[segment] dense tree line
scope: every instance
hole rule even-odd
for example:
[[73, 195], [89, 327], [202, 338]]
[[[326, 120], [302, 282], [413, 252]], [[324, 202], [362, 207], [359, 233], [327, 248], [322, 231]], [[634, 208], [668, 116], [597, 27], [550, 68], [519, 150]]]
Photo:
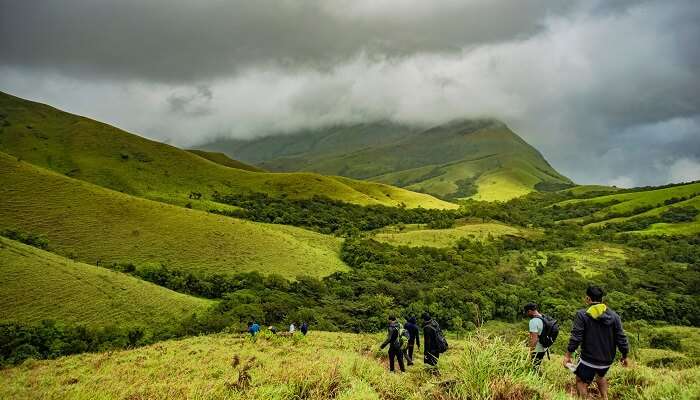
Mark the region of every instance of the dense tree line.
[[307, 227], [325, 233], [331, 233], [347, 236], [399, 223], [408, 224], [418, 223], [427, 224], [432, 228], [446, 228], [452, 226], [459, 213], [455, 211], [415, 208], [409, 209], [405, 207], [391, 207], [378, 205], [370, 206], [361, 206], [318, 196], [308, 199], [291, 199], [280, 197], [271, 197], [264, 193], [223, 195], [216, 193], [212, 196], [214, 201], [241, 208], [236, 210], [209, 210], [212, 212], [234, 217], [247, 219], [255, 221]]

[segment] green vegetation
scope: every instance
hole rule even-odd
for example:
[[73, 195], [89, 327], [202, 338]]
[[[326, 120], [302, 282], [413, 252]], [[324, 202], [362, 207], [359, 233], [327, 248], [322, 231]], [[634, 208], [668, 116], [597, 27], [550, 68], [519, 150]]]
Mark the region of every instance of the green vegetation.
[[[286, 196], [292, 198], [309, 198], [317, 195], [361, 205], [396, 205], [403, 203], [409, 208], [421, 206], [425, 208], [457, 208], [452, 204], [430, 196], [380, 184], [339, 179], [308, 173], [269, 174], [231, 168], [209, 160], [193, 153], [137, 136], [99, 122], [67, 113], [45, 105], [25, 100], [0, 92], [0, 151], [62, 174], [125, 193], [180, 205], [191, 203], [195, 209], [198, 201], [207, 200], [214, 191], [225, 193], [244, 193], [259, 192], [274, 196]], [[189, 199], [189, 193], [202, 193], [201, 200]]]
[[500, 122], [491, 120], [460, 120], [427, 129], [382, 122], [349, 126], [336, 126], [288, 135], [270, 136], [250, 141], [221, 141], [207, 145], [206, 148], [225, 152], [273, 171], [309, 171], [381, 182], [435, 195], [444, 199], [473, 198], [480, 200], [507, 200], [536, 190], [549, 191], [571, 186], [570, 180], [556, 172], [538, 152]]
[[193, 149], [189, 149], [186, 151], [200, 156], [216, 163], [222, 165], [233, 168], [255, 172], [265, 172], [264, 170], [233, 159], [222, 153], [218, 152], [209, 152], [202, 150]]
[[367, 231], [398, 223], [425, 223], [434, 228], [447, 228], [451, 226], [458, 214], [454, 211], [445, 211], [419, 208], [413, 209], [379, 206], [360, 206], [337, 201], [322, 197], [315, 197], [311, 199], [295, 199], [274, 198], [261, 193], [250, 195], [222, 195], [215, 193], [212, 199], [219, 203], [234, 206], [234, 210], [210, 210], [215, 213], [262, 222], [308, 227], [324, 233], [333, 233], [346, 236], [357, 234], [361, 231]]
[[[30, 361], [20, 366], [0, 371], [0, 397], [17, 399], [42, 398], [48, 399], [81, 398], [87, 395], [104, 399], [140, 398], [161, 399], [207, 398], [212, 399], [379, 399], [568, 399], [572, 391], [573, 376], [561, 367], [561, 356], [554, 354], [551, 361], [545, 360], [542, 376], [532, 372], [524, 345], [482, 333], [460, 339], [450, 338], [451, 350], [440, 359], [441, 374], [436, 377], [425, 370], [420, 361], [404, 374], [388, 374], [386, 351], [378, 351], [381, 336], [312, 331], [308, 337], [283, 338], [264, 334], [255, 341], [240, 335], [222, 334], [165, 342], [129, 351], [79, 355], [51, 361]], [[614, 365], [609, 374], [611, 398], [623, 400], [693, 398], [700, 389], [700, 367], [674, 368], [653, 367], [638, 364], [626, 369]], [[665, 350], [667, 356], [675, 353]]]
[[49, 319], [71, 324], [81, 324], [93, 327], [111, 326], [140, 326], [154, 328], [180, 321], [194, 313], [203, 313], [213, 302], [174, 292], [153, 284], [102, 268], [80, 263], [4, 238], [0, 236], [0, 314], [5, 322], [18, 322], [30, 325]]
[[255, 223], [183, 208], [134, 197], [102, 188], [39, 168], [0, 153], [0, 196], [4, 205], [0, 209], [0, 231], [8, 229], [39, 235], [47, 239], [50, 250], [70, 258], [93, 264], [107, 266], [113, 264], [131, 263], [139, 266], [162, 265], [186, 271], [229, 274], [244, 271], [258, 271], [262, 273], [278, 273], [291, 279], [299, 275], [323, 276], [347, 268], [338, 258], [340, 239], [297, 228]]
[[374, 236], [375, 240], [399, 246], [451, 247], [456, 245], [461, 238], [485, 240], [491, 237], [495, 238], [506, 235], [521, 236], [528, 236], [536, 233], [526, 229], [518, 228], [495, 222], [484, 223], [472, 222], [462, 224], [453, 228], [439, 229], [430, 229], [426, 226], [399, 226], [392, 229], [379, 230]]

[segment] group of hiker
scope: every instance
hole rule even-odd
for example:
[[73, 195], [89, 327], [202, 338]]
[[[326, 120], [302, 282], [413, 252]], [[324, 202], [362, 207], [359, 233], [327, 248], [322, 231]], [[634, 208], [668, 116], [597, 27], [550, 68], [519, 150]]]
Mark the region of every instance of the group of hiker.
[[[620, 316], [603, 303], [604, 290], [596, 286], [589, 286], [586, 291], [585, 303], [587, 307], [576, 312], [563, 363], [576, 377], [576, 385], [579, 396], [587, 398], [589, 387], [595, 379], [601, 399], [607, 399], [608, 383], [605, 376], [614, 362], [617, 350], [621, 353], [620, 363], [627, 367], [627, 356], [629, 352], [629, 343], [622, 326]], [[387, 339], [381, 344], [381, 350], [388, 346], [389, 366], [390, 371], [395, 372], [395, 361], [398, 361], [399, 369], [405, 373], [404, 358], [409, 366], [413, 365], [414, 346], [420, 347], [419, 327], [412, 315], [402, 327], [393, 315], [388, 317]], [[529, 303], [523, 307], [524, 314], [530, 318], [528, 326], [529, 336], [528, 345], [533, 366], [538, 372], [545, 355], [549, 355], [549, 350], [556, 340], [559, 332], [559, 327], [556, 320], [541, 313], [537, 304]], [[428, 313], [424, 313], [422, 317], [423, 347], [424, 363], [436, 373], [439, 355], [447, 350], [448, 344], [438, 324]], [[572, 355], [580, 346], [580, 356], [576, 363], [572, 363]]]
[[[405, 373], [404, 359], [405, 357], [408, 366], [413, 365], [414, 347], [420, 348], [420, 329], [415, 316], [409, 317], [403, 326], [397, 322], [396, 316], [388, 316], [388, 331], [386, 340], [381, 344], [380, 348], [383, 349], [388, 346], [389, 364], [390, 371], [395, 372], [395, 361], [397, 361], [401, 371]], [[427, 313], [422, 313], [423, 349], [424, 363], [432, 368], [435, 372], [440, 354], [447, 350], [448, 344], [437, 322]]]
[[[249, 321], [247, 331], [254, 338], [261, 330], [261, 329], [257, 321]], [[302, 335], [306, 336], [308, 332], [309, 327], [307, 322], [303, 321], [300, 326], [299, 329]], [[285, 335], [293, 335], [296, 331], [296, 326], [294, 322], [293, 321], [289, 326], [288, 330]], [[276, 335], [278, 332], [277, 328], [273, 326], [268, 326], [268, 331], [271, 333]]]

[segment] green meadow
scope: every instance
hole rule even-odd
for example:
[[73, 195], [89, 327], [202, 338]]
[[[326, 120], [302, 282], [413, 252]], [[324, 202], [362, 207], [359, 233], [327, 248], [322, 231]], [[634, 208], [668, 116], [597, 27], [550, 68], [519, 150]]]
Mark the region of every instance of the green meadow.
[[257, 271], [265, 274], [276, 273], [291, 278], [301, 275], [322, 276], [347, 268], [338, 257], [341, 239], [297, 228], [250, 222], [188, 209], [132, 196], [106, 189], [43, 169], [0, 153], [0, 195], [3, 199], [3, 206], [0, 210], [0, 230], [13, 229], [28, 233], [43, 235], [48, 239], [50, 250], [70, 258], [92, 264], [164, 265], [171, 268], [204, 273], [231, 273], [247, 271]]
[[[262, 334], [255, 340], [241, 334], [220, 334], [163, 342], [133, 350], [71, 356], [49, 361], [27, 361], [22, 365], [0, 371], [0, 397], [18, 399], [42, 398], [47, 399], [125, 399], [345, 399], [349, 400], [384, 399], [570, 399], [573, 389], [573, 375], [561, 366], [561, 355], [557, 353], [544, 362], [542, 375], [535, 373], [530, 366], [526, 348], [516, 340], [507, 340], [483, 331], [459, 337], [448, 337], [451, 349], [440, 361], [440, 375], [428, 372], [420, 359], [403, 374], [388, 373], [386, 351], [378, 350], [383, 335], [316, 332], [312, 331], [308, 336], [288, 338]], [[700, 367], [652, 367], [633, 361], [631, 367], [613, 366], [609, 375], [611, 399], [694, 399], [700, 389]], [[524, 338], [524, 330], [512, 332]], [[512, 326], [506, 327], [515, 330], [523, 327]], [[658, 351], [643, 349], [650, 354]]]
[[0, 237], [0, 315], [3, 322], [11, 321], [34, 324], [48, 319], [68, 324], [77, 324], [99, 327], [111, 325], [122, 326], [136, 325], [154, 327], [184, 319], [194, 313], [201, 313], [214, 304], [211, 300], [201, 299], [171, 291], [156, 285], [103, 268], [73, 261], [39, 249]]
[[425, 226], [417, 225], [395, 226], [388, 229], [383, 229], [378, 231], [372, 236], [378, 241], [388, 243], [393, 245], [443, 247], [453, 247], [460, 239], [483, 240], [490, 238], [495, 238], [508, 235], [521, 237], [536, 234], [536, 231], [511, 226], [504, 224], [493, 222], [486, 223], [472, 222], [465, 222], [452, 228], [440, 229], [429, 229]]

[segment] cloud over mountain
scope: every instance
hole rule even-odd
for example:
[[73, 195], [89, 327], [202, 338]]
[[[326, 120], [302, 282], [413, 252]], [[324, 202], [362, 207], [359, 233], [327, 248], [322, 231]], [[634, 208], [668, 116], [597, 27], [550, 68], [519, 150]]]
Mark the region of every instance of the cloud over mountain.
[[578, 182], [622, 182], [639, 185], [693, 178], [700, 160], [700, 67], [700, 4], [694, 1], [589, 2], [509, 1], [320, 1], [193, 2], [187, 1], [71, 1], [0, 1], [0, 90], [43, 101], [185, 147], [220, 136], [249, 137], [328, 124], [386, 119], [427, 125], [455, 118], [490, 116], [503, 120], [544, 153], [555, 167]]

